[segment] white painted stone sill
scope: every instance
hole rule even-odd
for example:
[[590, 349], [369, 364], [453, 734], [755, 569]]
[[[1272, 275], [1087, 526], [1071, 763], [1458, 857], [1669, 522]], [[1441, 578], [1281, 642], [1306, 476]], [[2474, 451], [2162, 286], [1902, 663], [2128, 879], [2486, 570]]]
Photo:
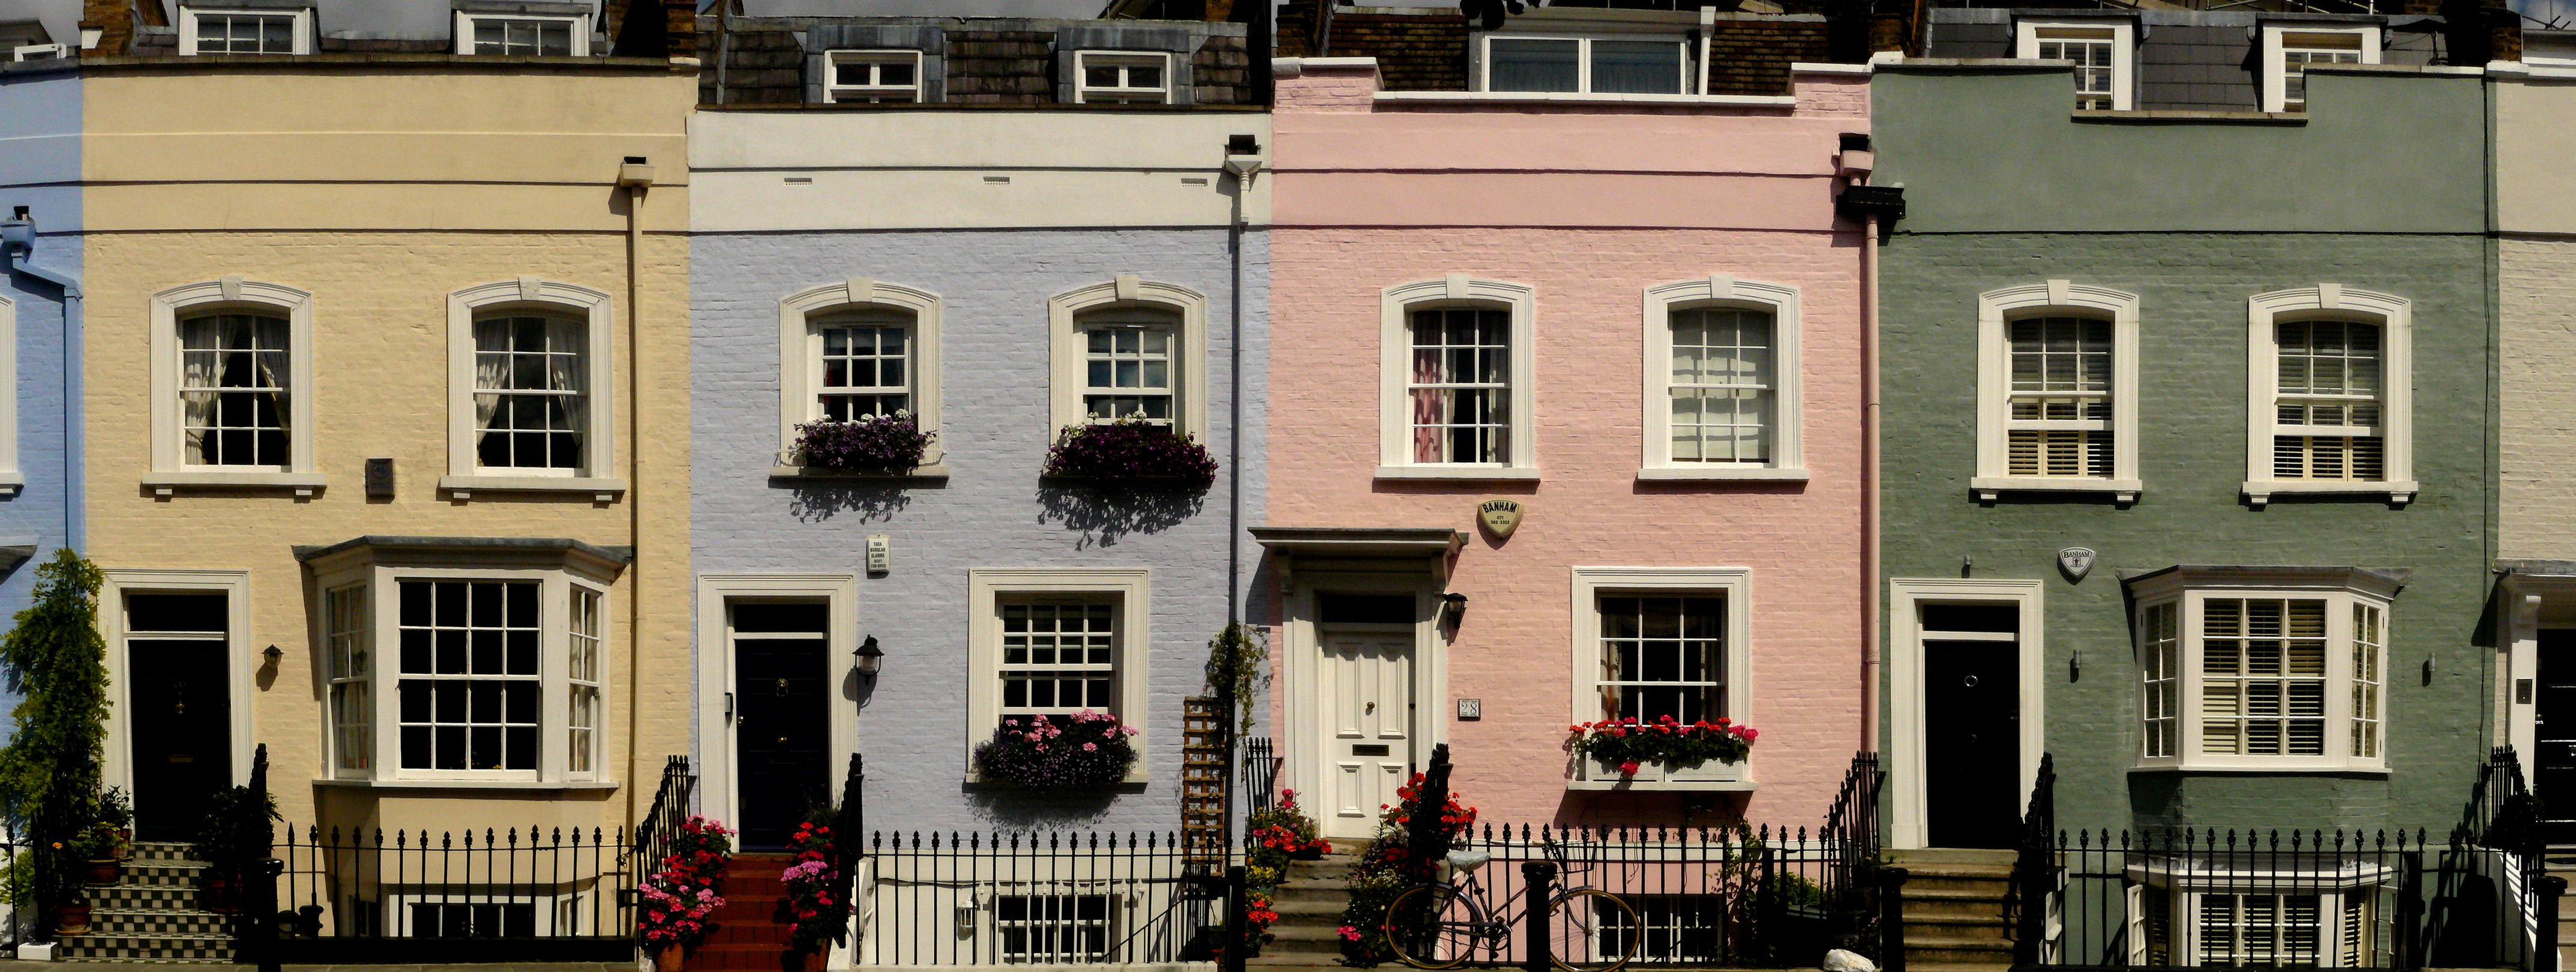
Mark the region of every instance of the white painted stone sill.
[[2084, 477], [1973, 477], [1970, 482], [1970, 488], [1980, 502], [1994, 502], [2005, 492], [2110, 493], [2117, 502], [2127, 503], [2135, 502], [2143, 490], [2142, 480], [2101, 479]]
[[1495, 104], [1589, 104], [1613, 106], [1637, 105], [1787, 107], [1794, 108], [1798, 102], [1795, 96], [1643, 94], [1622, 94], [1541, 92], [1380, 91], [1373, 96], [1379, 102], [1466, 103]]
[[2248, 501], [2258, 506], [2267, 504], [2271, 496], [2278, 494], [2386, 496], [2389, 502], [2402, 504], [2411, 502], [2420, 489], [2419, 483], [2412, 481], [2346, 482], [2270, 481], [2245, 481], [2240, 488]]
[[1769, 482], [1807, 482], [1810, 478], [1809, 470], [1801, 468], [1712, 467], [1708, 468], [1675, 467], [1649, 467], [1638, 470], [1635, 478], [1645, 481], [1746, 481]]
[[603, 477], [563, 477], [463, 476], [441, 476], [436, 487], [459, 500], [469, 500], [474, 492], [515, 493], [591, 493], [596, 502], [612, 502], [627, 490], [627, 484], [623, 479]]
[[1374, 476], [1379, 479], [1422, 480], [1467, 482], [1490, 481], [1535, 481], [1541, 478], [1541, 471], [1534, 467], [1514, 467], [1447, 465], [1382, 466], [1376, 468]]
[[478, 780], [428, 780], [316, 779], [311, 782], [317, 786], [373, 789], [460, 790], [602, 791], [618, 789], [619, 783], [603, 781]]
[[2183, 765], [2169, 764], [2133, 765], [2130, 772], [2157, 772], [2252, 775], [2342, 774], [2347, 775], [2388, 776], [2390, 771], [2384, 766], [2357, 762], [2349, 765], [2338, 763], [2299, 763], [2276, 766], [2220, 765]]
[[192, 487], [293, 490], [298, 497], [310, 496], [327, 486], [327, 477], [320, 473], [231, 472], [198, 470], [152, 472], [143, 477], [141, 485], [152, 490], [156, 496], [169, 496], [179, 489]]
[[770, 468], [769, 478], [773, 480], [841, 480], [863, 481], [870, 480], [896, 481], [905, 480], [947, 480], [951, 474], [950, 469], [943, 464], [923, 465], [902, 473], [866, 471], [799, 465], [775, 464]]
[[2310, 116], [2304, 112], [2218, 111], [2190, 110], [2145, 110], [2135, 109], [2119, 110], [2071, 109], [2073, 120], [2103, 122], [2148, 122], [2152, 123], [2191, 122], [2218, 124], [2268, 124], [2302, 126], [2309, 122]]

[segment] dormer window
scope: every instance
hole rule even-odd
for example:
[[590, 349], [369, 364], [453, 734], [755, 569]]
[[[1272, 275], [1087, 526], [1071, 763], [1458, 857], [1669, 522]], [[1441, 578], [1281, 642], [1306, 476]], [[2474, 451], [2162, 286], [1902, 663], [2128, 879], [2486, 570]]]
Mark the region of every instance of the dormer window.
[[1624, 94], [1683, 94], [1691, 92], [1683, 39], [1633, 36], [1591, 37], [1486, 36], [1482, 87], [1489, 92]]
[[1171, 102], [1170, 55], [1159, 53], [1078, 51], [1076, 97], [1079, 103], [1167, 104]]
[[922, 101], [921, 52], [906, 50], [851, 50], [827, 52], [828, 74], [825, 85], [825, 101], [833, 103], [914, 103]]
[[39, 44], [14, 47], [12, 60], [20, 62], [38, 60], [66, 58], [70, 56], [68, 46], [63, 44]]
[[2304, 112], [2307, 98], [2304, 74], [2308, 67], [2344, 64], [2379, 64], [2381, 41], [2377, 27], [2319, 29], [2308, 24], [2267, 24], [2262, 32], [2264, 74], [2262, 80], [2264, 110], [2276, 112]]
[[2075, 93], [2074, 108], [2081, 110], [2131, 110], [2131, 80], [2134, 70], [2132, 59], [2134, 26], [2127, 22], [2060, 22], [2022, 21], [2017, 26], [2017, 56], [2027, 59], [2072, 61]]
[[180, 54], [189, 56], [261, 54], [274, 55], [301, 55], [311, 53], [311, 9], [236, 9], [184, 7], [180, 19]]
[[455, 34], [458, 54], [534, 56], [587, 56], [588, 15], [550, 16], [511, 15], [503, 16], [458, 12]]

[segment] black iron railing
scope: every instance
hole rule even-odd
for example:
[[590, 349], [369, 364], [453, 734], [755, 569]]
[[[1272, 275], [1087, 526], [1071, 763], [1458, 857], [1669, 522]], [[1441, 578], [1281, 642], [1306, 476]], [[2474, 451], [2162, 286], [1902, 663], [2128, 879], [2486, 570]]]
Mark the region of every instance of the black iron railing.
[[858, 873], [858, 965], [1124, 964], [1178, 962], [1196, 941], [1203, 947], [1224, 920], [1224, 873], [1193, 867], [1177, 833], [880, 833], [870, 834]]
[[1253, 796], [1248, 811], [1255, 812], [1271, 809], [1275, 806], [1279, 794], [1281, 762], [1277, 754], [1275, 741], [1269, 738], [1251, 738], [1244, 741], [1242, 782]]
[[658, 870], [663, 859], [668, 856], [673, 836], [690, 814], [696, 779], [691, 773], [687, 757], [671, 754], [666, 760], [661, 778], [647, 816], [635, 831], [636, 869], [640, 874], [648, 875]]
[[2052, 865], [2052, 839], [2056, 833], [2054, 797], [2056, 778], [2052, 754], [2044, 752], [2024, 814], [2009, 910], [2016, 924], [2015, 962], [2026, 966], [2041, 961], [2040, 950], [2054, 916], [2048, 913], [2054, 871]]
[[316, 963], [400, 960], [406, 962], [511, 961], [619, 961], [633, 957], [633, 908], [621, 892], [633, 887], [627, 832], [593, 828], [514, 828], [442, 833], [286, 826], [274, 835], [271, 852], [284, 866], [275, 884], [284, 913], [277, 917], [279, 953], [286, 962]]
[[2090, 831], [2054, 834], [2036, 872], [2021, 875], [2023, 886], [2040, 889], [2030, 906], [2046, 917], [2034, 943], [2035, 965], [2054, 967], [2171, 966], [2207, 967], [2316, 966], [2371, 968], [2475, 967], [2544, 970], [2554, 943], [2555, 913], [2546, 914], [2523, 855], [2464, 841], [2430, 844], [2423, 833], [2253, 830], [2169, 830], [2139, 833]]

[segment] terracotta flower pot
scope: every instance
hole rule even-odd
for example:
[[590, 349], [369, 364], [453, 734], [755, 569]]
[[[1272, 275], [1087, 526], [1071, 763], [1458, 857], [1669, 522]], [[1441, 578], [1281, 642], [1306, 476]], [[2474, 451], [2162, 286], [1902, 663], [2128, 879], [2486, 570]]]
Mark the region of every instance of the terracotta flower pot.
[[85, 880], [92, 885], [109, 885], [117, 883], [122, 877], [122, 863], [117, 859], [89, 860], [86, 865]]
[[794, 952], [790, 966], [798, 972], [826, 972], [829, 953], [829, 946], [818, 946], [813, 948], [801, 949]]
[[120, 861], [130, 859], [133, 853], [132, 842], [132, 832], [130, 828], [119, 828], [115, 830], [118, 839], [112, 857]]
[[651, 953], [655, 972], [681, 972], [684, 968], [684, 950], [678, 943], [655, 946]]
[[201, 879], [200, 890], [201, 908], [221, 914], [231, 914], [238, 910], [238, 897], [231, 878], [208, 870]]
[[56, 908], [55, 919], [56, 933], [64, 935], [74, 935], [87, 934], [90, 930], [92, 906], [86, 903], [73, 905], [61, 905]]

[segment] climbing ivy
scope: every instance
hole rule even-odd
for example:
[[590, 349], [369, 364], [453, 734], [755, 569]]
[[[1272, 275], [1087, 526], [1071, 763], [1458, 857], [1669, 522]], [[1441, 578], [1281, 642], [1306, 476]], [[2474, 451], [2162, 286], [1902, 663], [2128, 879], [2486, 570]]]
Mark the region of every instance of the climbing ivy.
[[1248, 735], [1254, 726], [1254, 701], [1266, 692], [1269, 682], [1269, 648], [1266, 636], [1255, 636], [1257, 630], [1238, 623], [1231, 623], [1209, 642], [1209, 656], [1206, 666], [1207, 685], [1220, 698], [1232, 698], [1239, 714], [1240, 732]]
[[10, 690], [23, 696], [13, 713], [14, 737], [0, 751], [0, 812], [15, 820], [28, 820], [58, 804], [87, 806], [98, 794], [108, 711], [106, 645], [97, 628], [97, 599], [104, 576], [97, 566], [65, 547], [50, 561], [34, 569], [38, 580], [31, 605], [15, 616], [16, 626], [0, 640], [0, 669]]

